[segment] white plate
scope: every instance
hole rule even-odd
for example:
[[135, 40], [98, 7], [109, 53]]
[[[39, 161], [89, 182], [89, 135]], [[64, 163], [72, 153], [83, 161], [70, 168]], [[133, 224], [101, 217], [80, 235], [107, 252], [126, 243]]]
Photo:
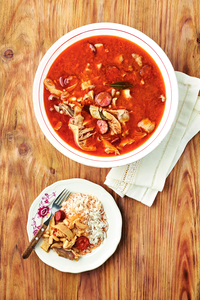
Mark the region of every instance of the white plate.
[[30, 208], [28, 218], [27, 229], [29, 240], [31, 240], [41, 225], [45, 220], [45, 216], [50, 212], [50, 208], [48, 207], [59, 193], [65, 188], [69, 189], [72, 192], [80, 192], [97, 196], [103, 206], [108, 219], [109, 228], [107, 232], [107, 237], [101, 245], [90, 253], [81, 257], [78, 261], [72, 261], [58, 256], [55, 252], [51, 251], [48, 253], [41, 249], [42, 239], [38, 243], [35, 248], [35, 251], [41, 260], [48, 265], [58, 270], [63, 272], [78, 273], [94, 269], [101, 265], [114, 253], [121, 239], [122, 221], [121, 213], [112, 196], [102, 187], [89, 181], [82, 179], [70, 179], [56, 182], [43, 190], [43, 192], [35, 199]]

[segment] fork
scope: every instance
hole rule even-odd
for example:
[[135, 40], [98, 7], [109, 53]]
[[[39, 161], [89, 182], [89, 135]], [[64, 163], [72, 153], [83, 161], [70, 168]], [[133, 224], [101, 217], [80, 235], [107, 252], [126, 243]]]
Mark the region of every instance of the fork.
[[25, 251], [23, 252], [22, 257], [24, 259], [28, 258], [30, 255], [32, 251], [37, 244], [44, 232], [47, 228], [52, 217], [55, 213], [57, 211], [61, 208], [61, 205], [64, 200], [65, 200], [70, 196], [71, 192], [66, 189], [64, 189], [58, 196], [54, 201], [52, 206], [51, 213], [47, 220], [43, 223], [38, 231], [32, 239], [29, 244]]

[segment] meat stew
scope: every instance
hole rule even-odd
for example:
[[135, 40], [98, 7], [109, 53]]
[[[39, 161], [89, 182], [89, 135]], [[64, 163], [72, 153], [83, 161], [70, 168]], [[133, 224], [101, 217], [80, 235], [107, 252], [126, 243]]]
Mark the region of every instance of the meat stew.
[[44, 102], [47, 115], [52, 126], [58, 135], [68, 144], [72, 147], [82, 152], [98, 156], [110, 156], [121, 155], [129, 152], [143, 144], [153, 133], [158, 126], [162, 117], [165, 108], [166, 96], [164, 81], [161, 72], [156, 64], [149, 54], [137, 45], [125, 39], [114, 36], [94, 36], [75, 43], [62, 52], [54, 62], [51, 67], [44, 82]]

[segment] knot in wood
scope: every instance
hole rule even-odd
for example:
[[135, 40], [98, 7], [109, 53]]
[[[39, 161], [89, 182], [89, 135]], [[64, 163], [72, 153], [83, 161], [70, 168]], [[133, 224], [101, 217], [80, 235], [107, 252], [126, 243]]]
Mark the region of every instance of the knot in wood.
[[4, 53], [4, 57], [7, 59], [11, 59], [12, 58], [14, 54], [12, 49], [7, 49]]
[[53, 174], [55, 174], [55, 169], [51, 167], [50, 169], [50, 173]]
[[23, 156], [27, 155], [29, 149], [27, 145], [24, 143], [23, 143], [19, 145], [18, 150], [20, 155]]

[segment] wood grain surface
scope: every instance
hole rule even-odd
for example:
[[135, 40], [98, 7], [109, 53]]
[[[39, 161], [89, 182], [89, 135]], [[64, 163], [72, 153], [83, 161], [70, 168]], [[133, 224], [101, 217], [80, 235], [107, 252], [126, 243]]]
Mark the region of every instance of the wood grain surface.
[[[65, 0], [0, 0], [0, 170], [0, 300], [37, 300], [55, 299], [64, 300], [68, 299], [93, 300], [130, 300], [200, 300], [200, 184], [199, 180], [200, 160], [200, 135], [198, 134], [190, 141], [174, 169], [168, 177], [163, 191], [159, 193], [152, 207], [150, 208], [128, 197], [121, 198], [106, 186], [104, 182], [109, 169], [87, 167], [69, 159], [56, 150], [44, 136], [38, 125], [33, 109], [32, 94], [33, 81], [38, 64], [49, 47], [64, 34], [80, 26], [96, 22], [115, 22], [131, 26], [143, 32], [159, 44], [168, 56], [175, 70], [200, 78], [200, 0], [140, 0]], [[22, 260], [21, 255], [28, 242], [26, 227], [29, 208], [34, 200], [44, 188], [59, 180], [70, 178], [83, 178], [103, 186], [114, 198], [122, 214], [123, 220], [122, 239], [115, 253], [101, 266], [94, 270], [78, 274], [62, 273], [44, 264], [33, 251], [28, 260]]]

